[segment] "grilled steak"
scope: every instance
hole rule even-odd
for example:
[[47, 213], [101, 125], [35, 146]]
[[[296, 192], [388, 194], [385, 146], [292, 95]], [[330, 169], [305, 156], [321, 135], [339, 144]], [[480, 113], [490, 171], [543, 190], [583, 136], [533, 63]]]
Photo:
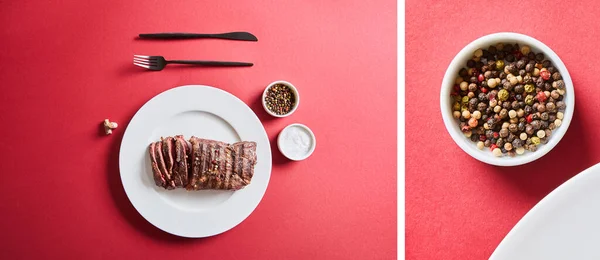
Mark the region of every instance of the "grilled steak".
[[173, 156], [174, 144], [174, 140], [171, 136], [166, 138], [162, 139], [163, 157], [165, 162], [165, 166], [168, 173], [168, 176], [170, 176], [176, 187], [180, 187], [181, 185], [180, 181], [177, 175], [176, 177], [173, 173], [173, 167], [174, 161]]
[[245, 186], [249, 184], [253, 176], [254, 172], [254, 167], [257, 163], [256, 148], [256, 142], [239, 142], [232, 145], [233, 149], [232, 157], [232, 162], [233, 166], [232, 173], [233, 177], [231, 181], [231, 189], [238, 189]]
[[159, 169], [156, 155], [157, 143], [152, 143], [149, 147], [149, 153], [151, 160], [151, 165], [153, 173], [154, 180], [156, 185], [161, 187], [165, 187], [166, 183], [165, 177], [163, 173]]
[[175, 144], [174, 165], [173, 171], [174, 177], [177, 181], [176, 182], [177, 187], [181, 187], [183, 188], [187, 187], [188, 183], [188, 161], [189, 155], [191, 151], [187, 144], [185, 139], [181, 135], [177, 135], [174, 139]]
[[158, 167], [165, 178], [166, 182], [165, 188], [170, 189], [171, 189], [175, 188], [175, 184], [172, 179], [166, 167], [166, 165], [164, 157], [163, 147], [163, 143], [164, 142], [160, 141], [156, 143], [156, 149], [155, 153], [158, 164]]
[[152, 159], [154, 176], [156, 185], [171, 189], [175, 187], [185, 188], [189, 190], [204, 190], [208, 189], [225, 190], [239, 190], [250, 184], [257, 161], [256, 152], [256, 143], [247, 141], [230, 144], [218, 141], [192, 137], [189, 142], [180, 135], [173, 137], [169, 137], [150, 145]]
[[233, 190], [238, 190], [250, 184], [256, 162], [256, 142], [240, 142], [233, 144], [229, 144], [222, 142], [192, 137], [190, 141], [192, 145], [192, 158], [193, 162], [191, 167], [192, 171], [190, 182], [188, 189], [195, 190], [210, 189]]

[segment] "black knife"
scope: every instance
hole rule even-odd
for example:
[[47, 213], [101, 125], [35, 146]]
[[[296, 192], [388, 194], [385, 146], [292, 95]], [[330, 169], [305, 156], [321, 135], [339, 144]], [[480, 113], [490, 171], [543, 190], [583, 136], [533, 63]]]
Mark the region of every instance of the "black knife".
[[246, 32], [228, 32], [230, 33], [210, 34], [184, 33], [159, 33], [139, 34], [139, 38], [154, 39], [199, 39], [203, 38], [224, 39], [232, 40], [249, 41], [258, 41], [257, 37], [250, 33]]

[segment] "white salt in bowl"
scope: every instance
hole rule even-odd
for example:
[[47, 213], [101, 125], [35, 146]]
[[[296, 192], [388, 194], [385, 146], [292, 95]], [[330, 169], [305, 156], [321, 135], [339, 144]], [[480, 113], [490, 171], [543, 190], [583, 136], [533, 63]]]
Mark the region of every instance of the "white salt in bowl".
[[[474, 158], [482, 162], [499, 166], [515, 166], [525, 164], [537, 160], [549, 152], [555, 147], [565, 134], [569, 126], [574, 113], [575, 101], [575, 94], [572, 81], [569, 72], [562, 61], [555, 52], [543, 43], [532, 37], [518, 33], [502, 32], [487, 35], [477, 39], [465, 46], [454, 58], [451, 62], [446, 72], [441, 86], [440, 97], [440, 102], [442, 117], [446, 128], [452, 138], [459, 147], [465, 152]], [[526, 151], [524, 154], [513, 157], [508, 156], [496, 157], [486, 148], [480, 150], [476, 147], [476, 143], [472, 141], [464, 135], [460, 129], [458, 120], [454, 119], [452, 113], [452, 99], [450, 95], [460, 68], [466, 67], [466, 62], [472, 58], [474, 52], [478, 49], [484, 49], [501, 42], [507, 44], [513, 44], [517, 43], [521, 46], [526, 45], [530, 47], [531, 51], [544, 53], [546, 59], [550, 60], [561, 75], [565, 84], [566, 93], [563, 99], [566, 105], [561, 126], [553, 130], [547, 144], [539, 145], [537, 151], [533, 152]]]
[[279, 151], [286, 157], [291, 160], [295, 161], [299, 161], [303, 160], [307, 158], [314, 152], [316, 145], [316, 139], [314, 134], [311, 129], [306, 126], [302, 124], [294, 123], [286, 127], [279, 133], [277, 142]]

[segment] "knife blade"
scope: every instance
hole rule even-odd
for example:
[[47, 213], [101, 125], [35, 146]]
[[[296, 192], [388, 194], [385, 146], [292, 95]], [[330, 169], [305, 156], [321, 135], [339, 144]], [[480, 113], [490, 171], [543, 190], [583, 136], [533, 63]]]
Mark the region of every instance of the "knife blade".
[[139, 38], [152, 39], [200, 39], [204, 38], [223, 39], [231, 40], [250, 41], [258, 41], [257, 37], [252, 34], [248, 32], [234, 32], [214, 34], [209, 34], [187, 33], [174, 32], [170, 33], [151, 33], [139, 34]]

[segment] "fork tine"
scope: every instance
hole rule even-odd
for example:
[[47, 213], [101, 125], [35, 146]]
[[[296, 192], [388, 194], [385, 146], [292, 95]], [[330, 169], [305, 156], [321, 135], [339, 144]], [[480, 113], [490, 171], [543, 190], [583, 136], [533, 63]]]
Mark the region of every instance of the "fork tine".
[[142, 58], [146, 59], [150, 59], [150, 56], [138, 55], [134, 55], [134, 57]]
[[151, 68], [147, 65], [142, 64], [134, 62], [133, 64], [137, 66], [142, 67], [148, 69], [149, 69]]
[[147, 60], [143, 60], [138, 58], [134, 58], [134, 62], [135, 62], [143, 64], [150, 65], [150, 62]]

